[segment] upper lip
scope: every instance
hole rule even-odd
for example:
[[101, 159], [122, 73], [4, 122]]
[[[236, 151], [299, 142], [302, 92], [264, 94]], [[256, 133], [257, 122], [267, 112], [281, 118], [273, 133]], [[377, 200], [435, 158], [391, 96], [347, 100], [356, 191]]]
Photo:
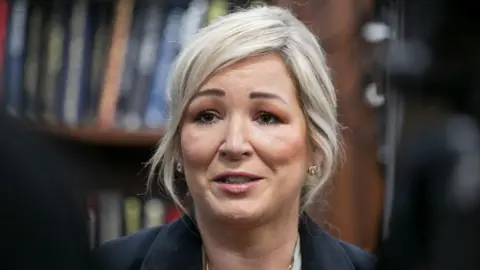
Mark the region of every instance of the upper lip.
[[227, 172], [221, 173], [214, 177], [213, 181], [218, 181], [225, 178], [230, 177], [243, 177], [248, 178], [252, 180], [257, 180], [262, 178], [260, 176], [245, 172], [234, 172], [230, 171], [232, 172]]

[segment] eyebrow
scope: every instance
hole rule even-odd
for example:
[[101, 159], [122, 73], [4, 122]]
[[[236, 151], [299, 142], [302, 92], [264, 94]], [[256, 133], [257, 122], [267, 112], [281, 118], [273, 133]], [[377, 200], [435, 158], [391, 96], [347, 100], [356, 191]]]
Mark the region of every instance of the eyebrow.
[[250, 95], [250, 99], [275, 99], [280, 101], [286, 104], [288, 103], [284, 100], [284, 99], [277, 95], [272, 93], [264, 92], [251, 92]]
[[[250, 99], [275, 99], [287, 104], [287, 103], [284, 99], [277, 95], [272, 93], [255, 91], [256, 92], [251, 92], [249, 95]], [[211, 96], [222, 97], [226, 95], [225, 91], [221, 89], [215, 88], [209, 88], [211, 89], [207, 89], [197, 92], [195, 95], [192, 99], [192, 100], [203, 96]]]
[[212, 88], [210, 89], [206, 89], [198, 92], [193, 96], [192, 100], [203, 96], [215, 96], [220, 97], [225, 96], [225, 91], [222, 90], [217, 88]]

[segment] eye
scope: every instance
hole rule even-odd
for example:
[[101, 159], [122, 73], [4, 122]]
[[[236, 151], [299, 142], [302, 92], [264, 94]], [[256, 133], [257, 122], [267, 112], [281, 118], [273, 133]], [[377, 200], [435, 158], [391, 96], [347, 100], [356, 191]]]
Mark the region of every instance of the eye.
[[276, 124], [280, 122], [279, 118], [270, 113], [266, 112], [261, 112], [258, 116], [258, 117], [257, 121], [262, 124], [268, 125], [272, 124]]
[[196, 116], [194, 120], [199, 123], [204, 124], [212, 124], [219, 119], [219, 115], [212, 111], [202, 111]]

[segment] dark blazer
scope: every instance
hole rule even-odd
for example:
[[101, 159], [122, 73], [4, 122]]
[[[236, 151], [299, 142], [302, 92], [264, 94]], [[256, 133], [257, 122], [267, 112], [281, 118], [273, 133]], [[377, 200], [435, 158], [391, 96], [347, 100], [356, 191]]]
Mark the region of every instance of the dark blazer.
[[[121, 238], [105, 244], [95, 251], [95, 257], [100, 269], [110, 270], [202, 270], [201, 238], [194, 221], [187, 217], [183, 218], [165, 226], [144, 230], [132, 235]], [[306, 214], [300, 218], [299, 229], [303, 270], [366, 270], [373, 269], [376, 259], [368, 253], [352, 245], [341, 241], [329, 235], [317, 225]]]

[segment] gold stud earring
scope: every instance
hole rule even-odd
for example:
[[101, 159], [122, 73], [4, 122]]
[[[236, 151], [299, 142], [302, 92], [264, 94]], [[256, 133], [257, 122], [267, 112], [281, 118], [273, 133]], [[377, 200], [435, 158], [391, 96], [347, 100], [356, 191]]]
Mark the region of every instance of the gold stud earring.
[[182, 164], [178, 162], [177, 162], [176, 166], [176, 170], [180, 173], [184, 172], [183, 171]]
[[312, 176], [313, 176], [317, 174], [319, 169], [318, 166], [312, 165], [308, 168], [308, 174]]

